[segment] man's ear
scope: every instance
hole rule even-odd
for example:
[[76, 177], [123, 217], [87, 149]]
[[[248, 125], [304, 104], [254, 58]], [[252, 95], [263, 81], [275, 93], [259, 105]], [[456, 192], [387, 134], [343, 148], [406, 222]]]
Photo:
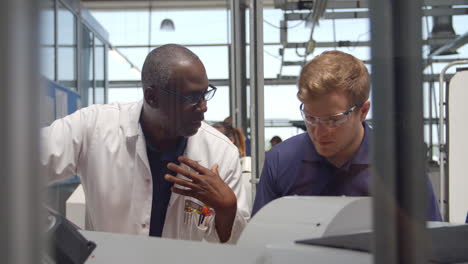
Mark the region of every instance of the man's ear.
[[370, 109], [370, 101], [368, 100], [361, 106], [360, 110], [359, 115], [360, 113], [360, 118], [361, 122], [365, 120], [368, 113]]
[[157, 108], [158, 106], [158, 102], [156, 94], [154, 91], [154, 89], [148, 88], [147, 87], [144, 91], [144, 98], [147, 104], [154, 108]]

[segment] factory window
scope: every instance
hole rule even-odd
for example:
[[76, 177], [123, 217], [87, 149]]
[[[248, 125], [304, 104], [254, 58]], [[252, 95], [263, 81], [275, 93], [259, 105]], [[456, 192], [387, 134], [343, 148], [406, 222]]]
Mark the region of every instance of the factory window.
[[54, 1], [49, 0], [47, 1], [42, 1], [44, 6], [40, 10], [40, 61], [41, 65], [40, 70], [42, 75], [51, 80], [55, 80], [55, 40], [54, 33], [55, 35], [54, 21], [55, 17], [54, 6]]
[[72, 12], [59, 3], [58, 4], [58, 10], [57, 17], [58, 21], [57, 26], [58, 32], [58, 74], [57, 78], [60, 85], [73, 90], [77, 90], [77, 58], [76, 22], [77, 24], [76, 18]]
[[94, 35], [87, 27], [83, 26], [82, 28], [81, 41], [81, 51], [80, 55], [81, 61], [81, 77], [82, 97], [82, 102], [86, 103], [89, 105], [94, 103], [94, 90], [95, 86], [94, 79]]
[[103, 42], [95, 36], [95, 85], [96, 83], [95, 90], [95, 103], [98, 104], [102, 104], [106, 102], [105, 97], [105, 65], [106, 67], [105, 58], [105, 46]]

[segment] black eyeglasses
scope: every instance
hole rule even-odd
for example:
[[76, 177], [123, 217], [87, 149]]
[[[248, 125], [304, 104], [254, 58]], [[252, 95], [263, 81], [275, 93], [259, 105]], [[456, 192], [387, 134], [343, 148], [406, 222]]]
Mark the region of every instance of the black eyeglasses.
[[[197, 105], [203, 100], [207, 101], [213, 98], [216, 92], [217, 88], [213, 85], [209, 84], [207, 89], [204, 91], [193, 95], [187, 96], [182, 95], [177, 93], [172, 90], [160, 87], [158, 88], [161, 90], [180, 99], [182, 103], [191, 106], [195, 106]], [[155, 88], [155, 85], [150, 87]]]

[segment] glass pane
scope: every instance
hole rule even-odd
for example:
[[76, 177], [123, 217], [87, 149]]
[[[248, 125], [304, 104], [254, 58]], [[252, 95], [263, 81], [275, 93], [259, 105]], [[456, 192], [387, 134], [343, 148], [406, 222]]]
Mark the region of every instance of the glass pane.
[[[156, 11], [152, 12], [151, 45], [159, 45], [168, 43], [189, 44], [214, 44], [227, 43], [228, 30], [227, 21], [227, 10], [180, 10], [176, 11]], [[164, 31], [160, 29], [161, 23], [164, 19], [170, 19], [174, 23], [175, 31]]]
[[98, 85], [95, 89], [96, 96], [95, 97], [95, 104], [104, 104], [105, 102], [105, 96], [104, 87], [98, 87]]
[[222, 121], [229, 116], [229, 104], [230, 106], [229, 97], [229, 88], [226, 86], [217, 86], [217, 90], [215, 96], [211, 100], [207, 102], [208, 110], [205, 114], [205, 120], [212, 122]]
[[360, 19], [335, 19], [335, 27], [336, 31], [337, 41], [346, 41], [348, 40], [352, 42], [359, 41], [366, 41], [370, 40], [370, 26], [369, 19], [365, 18]]
[[124, 55], [129, 61], [127, 60], [117, 52], [113, 50], [109, 50], [109, 80], [113, 81], [118, 80], [134, 80], [141, 81], [141, 73], [132, 68], [130, 62], [132, 63], [141, 70], [146, 56], [148, 53], [148, 48], [119, 48], [118, 51]]
[[279, 52], [281, 47], [282, 46], [276, 45], [265, 45], [264, 48], [264, 77], [267, 78], [276, 78], [279, 73], [280, 73], [281, 65], [281, 56]]
[[204, 65], [209, 79], [228, 79], [229, 73], [229, 55], [227, 46], [218, 46], [214, 47], [187, 47], [192, 51], [200, 58]]
[[143, 98], [143, 92], [142, 88], [138, 87], [127, 87], [123, 88], [110, 88], [109, 91], [109, 103], [120, 102], [132, 102], [140, 100], [144, 99]]
[[41, 65], [40, 69], [40, 73], [44, 76], [50, 80], [55, 80], [55, 57], [54, 48], [52, 47], [48, 47], [44, 45], [41, 45], [40, 50], [40, 65]]
[[[168, 43], [189, 44], [198, 44], [227, 43], [228, 35], [227, 10], [185, 10], [169, 11], [159, 10], [151, 12], [151, 32], [149, 28], [150, 11], [93, 11], [92, 14], [104, 27], [109, 32], [110, 42], [116, 45], [159, 45]], [[169, 19], [173, 21], [175, 28], [174, 32], [161, 31], [160, 27], [161, 23], [164, 19]], [[151, 42], [148, 41], [151, 37]]]
[[[89, 87], [87, 90], [87, 105], [90, 105], [94, 103], [94, 91], [93, 87]], [[84, 97], [83, 100], [84, 102]]]
[[[265, 85], [264, 96], [269, 99], [264, 101], [265, 107], [265, 119], [275, 119], [298, 120], [302, 120], [302, 118], [299, 110], [300, 102], [297, 98], [297, 87], [294, 85], [281, 85], [273, 86]], [[288, 106], [286, 107], [279, 107], [281, 106]]]
[[94, 103], [94, 90], [95, 86], [94, 81], [94, 35], [87, 27], [83, 26], [82, 29], [81, 42], [82, 42], [80, 55], [82, 62], [81, 83], [83, 91], [82, 96], [82, 101], [89, 105]]
[[104, 44], [100, 39], [96, 37], [95, 40], [95, 68], [96, 80], [104, 80], [105, 72], [105, 48]]
[[104, 28], [108, 31], [110, 44], [118, 45], [148, 45], [149, 11], [132, 11], [126, 10], [124, 11], [92, 11], [92, 14]]
[[[204, 65], [209, 79], [228, 79], [229, 75], [229, 55], [227, 46], [214, 46], [210, 47], [187, 47], [192, 51], [200, 58]], [[130, 64], [114, 52], [110, 52], [109, 61], [110, 59], [109, 72], [109, 78], [111, 81], [116, 80], [141, 80], [141, 74], [132, 70]], [[124, 55], [135, 65], [141, 70], [145, 59], [149, 51], [147, 47], [143, 48], [119, 48], [119, 51]]]
[[65, 87], [69, 88], [73, 90], [77, 90], [76, 73], [76, 48], [65, 48], [63, 47], [58, 49], [58, 83]]
[[59, 4], [58, 8], [58, 25], [57, 23], [58, 31], [58, 77], [59, 83], [65, 87], [70, 88], [76, 90], [77, 86], [76, 82], [77, 78], [76, 71], [76, 48], [77, 50], [76, 41], [76, 19], [74, 15], [67, 9], [63, 5]]
[[101, 104], [105, 103], [105, 92], [104, 88], [105, 82], [105, 48], [104, 43], [97, 38], [95, 38], [95, 75], [96, 83], [95, 81], [96, 86], [95, 95], [95, 103], [97, 104]]
[[[280, 21], [283, 20], [283, 13], [281, 10], [277, 9], [264, 9], [264, 21], [263, 25], [264, 33], [264, 43], [279, 43], [280, 39]], [[246, 24], [247, 29], [245, 30], [249, 31], [249, 24]], [[247, 42], [249, 42], [248, 37], [249, 39], [249, 35], [247, 35]], [[247, 16], [248, 18], [248, 13]]]
[[42, 5], [40, 11], [40, 66], [41, 64], [40, 71], [42, 75], [51, 80], [55, 80], [55, 71], [54, 36], [54, 1], [50, 0], [46, 1], [41, 1]]

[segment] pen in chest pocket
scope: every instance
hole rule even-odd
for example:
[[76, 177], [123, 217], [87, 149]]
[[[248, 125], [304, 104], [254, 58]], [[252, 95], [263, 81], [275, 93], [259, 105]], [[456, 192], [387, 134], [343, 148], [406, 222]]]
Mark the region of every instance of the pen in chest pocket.
[[212, 212], [210, 208], [208, 206], [204, 205], [203, 206], [191, 200], [187, 200], [185, 201], [184, 212], [184, 224], [188, 224], [191, 221], [195, 214], [198, 215], [198, 225], [200, 226], [207, 223], [205, 221], [208, 216], [211, 216]]

